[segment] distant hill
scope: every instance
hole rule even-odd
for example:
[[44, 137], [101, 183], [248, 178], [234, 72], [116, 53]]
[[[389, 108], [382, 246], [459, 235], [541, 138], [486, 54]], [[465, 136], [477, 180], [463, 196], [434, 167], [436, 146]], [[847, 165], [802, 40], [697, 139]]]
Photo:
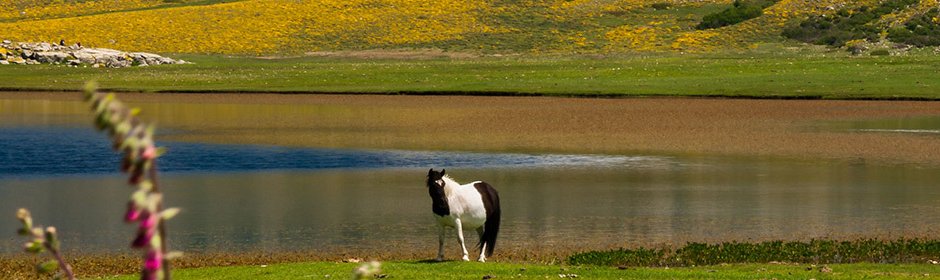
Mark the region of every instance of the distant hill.
[[[834, 0], [561, 0], [339, 0], [307, 1], [267, 0], [228, 1], [182, 0], [0, 0], [0, 37], [16, 41], [80, 42], [84, 45], [125, 50], [171, 53], [200, 53], [286, 55], [316, 51], [429, 48], [460, 52], [508, 53], [589, 53], [680, 52], [708, 52], [729, 49], [749, 49], [764, 43], [798, 42], [782, 36], [784, 29], [799, 26], [804, 22], [876, 7], [891, 0], [838, 1]], [[879, 37], [874, 40], [890, 40], [888, 31], [916, 21], [910, 32], [899, 35], [915, 42], [932, 42], [929, 35], [918, 35], [917, 26], [938, 25], [937, 0], [913, 0], [858, 25], [873, 27]], [[720, 20], [720, 24], [701, 24], [705, 17]], [[728, 10], [740, 7], [741, 11]]]

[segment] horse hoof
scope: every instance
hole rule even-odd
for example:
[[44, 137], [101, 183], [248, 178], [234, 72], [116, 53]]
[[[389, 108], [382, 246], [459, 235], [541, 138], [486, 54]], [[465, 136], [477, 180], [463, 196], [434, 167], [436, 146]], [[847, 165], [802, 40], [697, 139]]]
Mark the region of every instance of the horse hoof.
[[482, 258], [478, 260], [478, 262], [485, 263], [486, 262], [485, 259]]
[[468, 256], [465, 256], [461, 259], [464, 261], [469, 261], [470, 260]]

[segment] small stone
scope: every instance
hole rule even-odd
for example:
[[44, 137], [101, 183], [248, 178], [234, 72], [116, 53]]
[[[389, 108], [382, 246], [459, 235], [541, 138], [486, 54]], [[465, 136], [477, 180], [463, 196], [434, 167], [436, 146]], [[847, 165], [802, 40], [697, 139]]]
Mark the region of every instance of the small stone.
[[481, 278], [484, 280], [492, 279], [496, 277], [492, 275], [485, 275]]
[[67, 63], [71, 66], [76, 66], [81, 64], [82, 62], [80, 60], [76, 59], [71, 59], [73, 60], [68, 60]]
[[618, 266], [617, 268], [620, 270], [626, 270], [629, 268], [626, 266]]
[[3, 42], [2, 40], [3, 44], [10, 44], [13, 42], [9, 40], [3, 40]]
[[0, 60], [0, 65], [9, 65], [10, 63], [9, 61], [5, 60]]
[[831, 268], [827, 266], [822, 266], [824, 267], [821, 267], [819, 271], [823, 273], [832, 273], [832, 269]]

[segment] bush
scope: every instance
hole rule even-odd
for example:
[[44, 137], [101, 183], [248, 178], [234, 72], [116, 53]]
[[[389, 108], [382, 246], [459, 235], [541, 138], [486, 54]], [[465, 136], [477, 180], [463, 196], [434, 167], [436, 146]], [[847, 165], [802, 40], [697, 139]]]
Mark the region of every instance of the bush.
[[888, 39], [893, 42], [902, 43], [919, 47], [932, 46], [940, 46], [940, 22], [934, 19], [940, 18], [940, 9], [934, 8], [920, 16], [912, 18], [902, 26], [889, 30]]
[[[873, 8], [867, 6], [863, 6], [853, 9], [842, 9], [831, 15], [822, 15], [812, 16], [799, 24], [785, 28], [782, 33], [784, 37], [818, 45], [828, 45], [836, 47], [843, 47], [848, 41], [857, 40], [875, 41], [879, 39], [881, 30], [871, 23], [890, 13], [901, 10], [910, 5], [918, 2], [918, 0], [890, 0], [882, 3], [878, 6]], [[900, 31], [897, 36], [909, 36]]]
[[736, 0], [731, 7], [720, 12], [706, 15], [696, 27], [697, 29], [701, 30], [721, 27], [736, 24], [762, 15], [763, 9], [772, 5], [779, 0]]
[[669, 9], [672, 5], [671, 3], [661, 2], [657, 3], [655, 3], [651, 5], [652, 8], [656, 10], [664, 10]]

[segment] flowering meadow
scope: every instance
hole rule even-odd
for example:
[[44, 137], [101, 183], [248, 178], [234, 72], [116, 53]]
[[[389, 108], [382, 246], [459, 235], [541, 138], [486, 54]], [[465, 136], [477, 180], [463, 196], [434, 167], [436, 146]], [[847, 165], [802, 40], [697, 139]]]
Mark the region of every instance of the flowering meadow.
[[[3, 38], [16, 41], [79, 42], [88, 46], [140, 51], [175, 53], [260, 54], [299, 54], [316, 51], [415, 48], [429, 48], [460, 51], [621, 53], [626, 52], [705, 52], [723, 49], [746, 49], [765, 42], [782, 42], [780, 34], [784, 27], [798, 23], [809, 16], [831, 13], [846, 7], [876, 4], [882, 0], [781, 0], [763, 10], [763, 15], [740, 23], [713, 29], [698, 30], [694, 27], [707, 15], [728, 8], [734, 0], [452, 0], [430, 1], [404, 0], [336, 0], [314, 1], [262, 0], [231, 1], [159, 0], [0, 0], [0, 30], [4, 30]], [[886, 27], [896, 26], [938, 5], [938, 0], [923, 0], [913, 7], [884, 16], [879, 22]]]
[[86, 1], [44, 0], [0, 0], [0, 21], [27, 20], [36, 20], [54, 18], [79, 16], [107, 12], [116, 12], [160, 6], [166, 3], [161, 0], [120, 0]]

